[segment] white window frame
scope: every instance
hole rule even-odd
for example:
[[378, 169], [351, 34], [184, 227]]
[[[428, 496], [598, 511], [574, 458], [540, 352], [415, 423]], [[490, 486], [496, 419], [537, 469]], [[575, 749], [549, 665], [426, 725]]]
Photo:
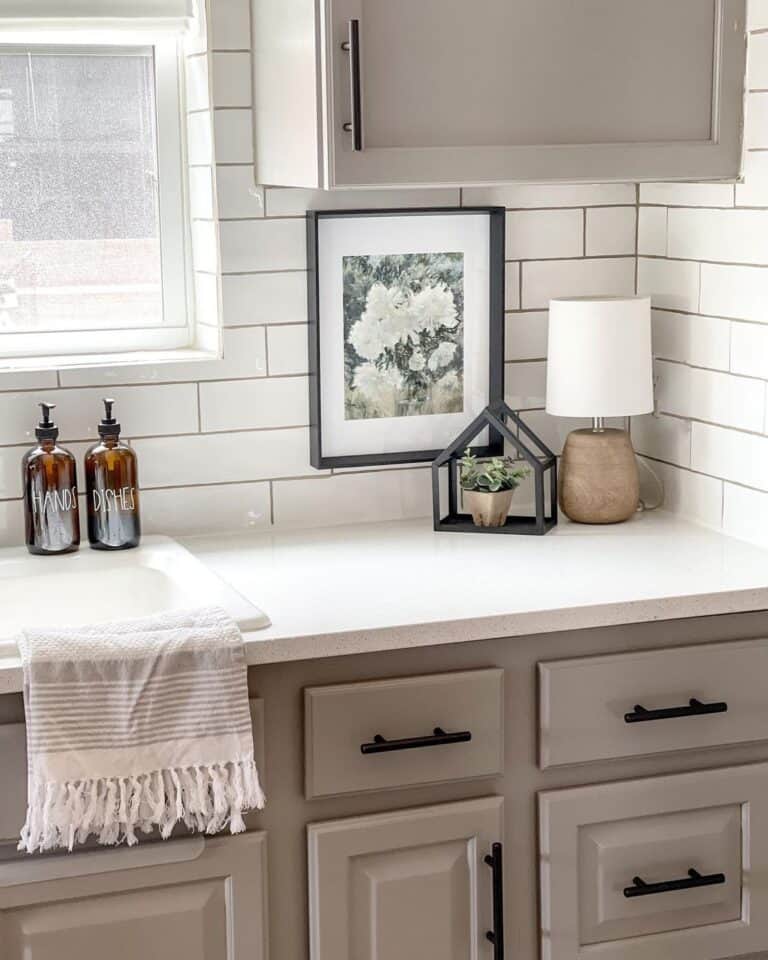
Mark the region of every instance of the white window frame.
[[83, 330], [0, 333], [0, 370], [34, 370], [203, 359], [209, 359], [218, 351], [200, 349], [197, 341], [189, 200], [182, 40], [178, 36], [150, 38], [145, 34], [121, 33], [78, 36], [69, 31], [60, 35], [40, 34], [23, 41], [0, 42], [0, 53], [13, 50], [101, 51], [152, 48], [154, 56], [159, 222], [163, 312], [163, 325], [123, 328], [92, 327]]

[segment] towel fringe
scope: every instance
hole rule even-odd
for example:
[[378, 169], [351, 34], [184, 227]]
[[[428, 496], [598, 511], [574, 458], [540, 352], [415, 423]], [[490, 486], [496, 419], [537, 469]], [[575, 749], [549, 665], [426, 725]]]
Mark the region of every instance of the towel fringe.
[[72, 851], [75, 842], [82, 843], [93, 833], [100, 844], [109, 845], [126, 842], [129, 847], [138, 842], [136, 829], [148, 834], [157, 827], [163, 838], [168, 838], [177, 822], [184, 822], [189, 829], [213, 835], [228, 826], [233, 835], [246, 829], [242, 814], [250, 810], [263, 808], [265, 799], [254, 760], [242, 760], [235, 762], [155, 770], [136, 776], [60, 782], [33, 781], [30, 785], [26, 822], [21, 832], [18, 849], [31, 853], [65, 847]]

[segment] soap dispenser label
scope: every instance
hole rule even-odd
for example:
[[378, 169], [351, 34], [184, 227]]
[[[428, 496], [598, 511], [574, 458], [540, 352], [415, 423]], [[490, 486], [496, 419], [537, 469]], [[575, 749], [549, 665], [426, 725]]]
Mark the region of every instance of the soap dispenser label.
[[117, 510], [127, 510], [132, 511], [136, 509], [136, 492], [134, 487], [126, 486], [116, 489], [106, 488], [92, 490], [93, 510], [100, 512], [111, 512]]

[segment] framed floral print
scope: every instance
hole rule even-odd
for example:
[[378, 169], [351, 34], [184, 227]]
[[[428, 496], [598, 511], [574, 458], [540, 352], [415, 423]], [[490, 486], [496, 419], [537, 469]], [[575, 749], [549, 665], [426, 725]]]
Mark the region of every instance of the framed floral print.
[[[310, 211], [307, 215], [308, 263], [311, 462], [317, 469], [431, 461], [490, 403], [503, 399], [504, 341], [504, 211], [502, 207], [348, 211]], [[501, 452], [500, 436], [486, 430], [475, 449], [482, 456]]]

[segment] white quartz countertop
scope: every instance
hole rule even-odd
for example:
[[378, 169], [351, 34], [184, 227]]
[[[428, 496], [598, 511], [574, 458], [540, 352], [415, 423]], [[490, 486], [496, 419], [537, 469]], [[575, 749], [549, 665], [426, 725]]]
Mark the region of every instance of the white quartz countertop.
[[768, 551], [659, 512], [639, 515], [626, 524], [601, 527], [562, 523], [545, 537], [434, 533], [428, 520], [386, 523], [220, 538], [195, 538], [182, 541], [197, 557], [270, 616], [272, 626], [246, 634], [248, 663], [256, 664], [619, 624], [768, 609]]
[[[435, 533], [427, 520], [254, 534], [187, 538], [181, 543], [215, 573], [269, 615], [272, 626], [244, 633], [249, 664], [257, 664], [629, 623], [762, 610], [768, 610], [768, 550], [724, 536], [660, 511], [639, 516], [622, 525], [599, 527], [562, 523], [546, 537]], [[0, 658], [0, 692], [22, 689], [18, 657]]]

